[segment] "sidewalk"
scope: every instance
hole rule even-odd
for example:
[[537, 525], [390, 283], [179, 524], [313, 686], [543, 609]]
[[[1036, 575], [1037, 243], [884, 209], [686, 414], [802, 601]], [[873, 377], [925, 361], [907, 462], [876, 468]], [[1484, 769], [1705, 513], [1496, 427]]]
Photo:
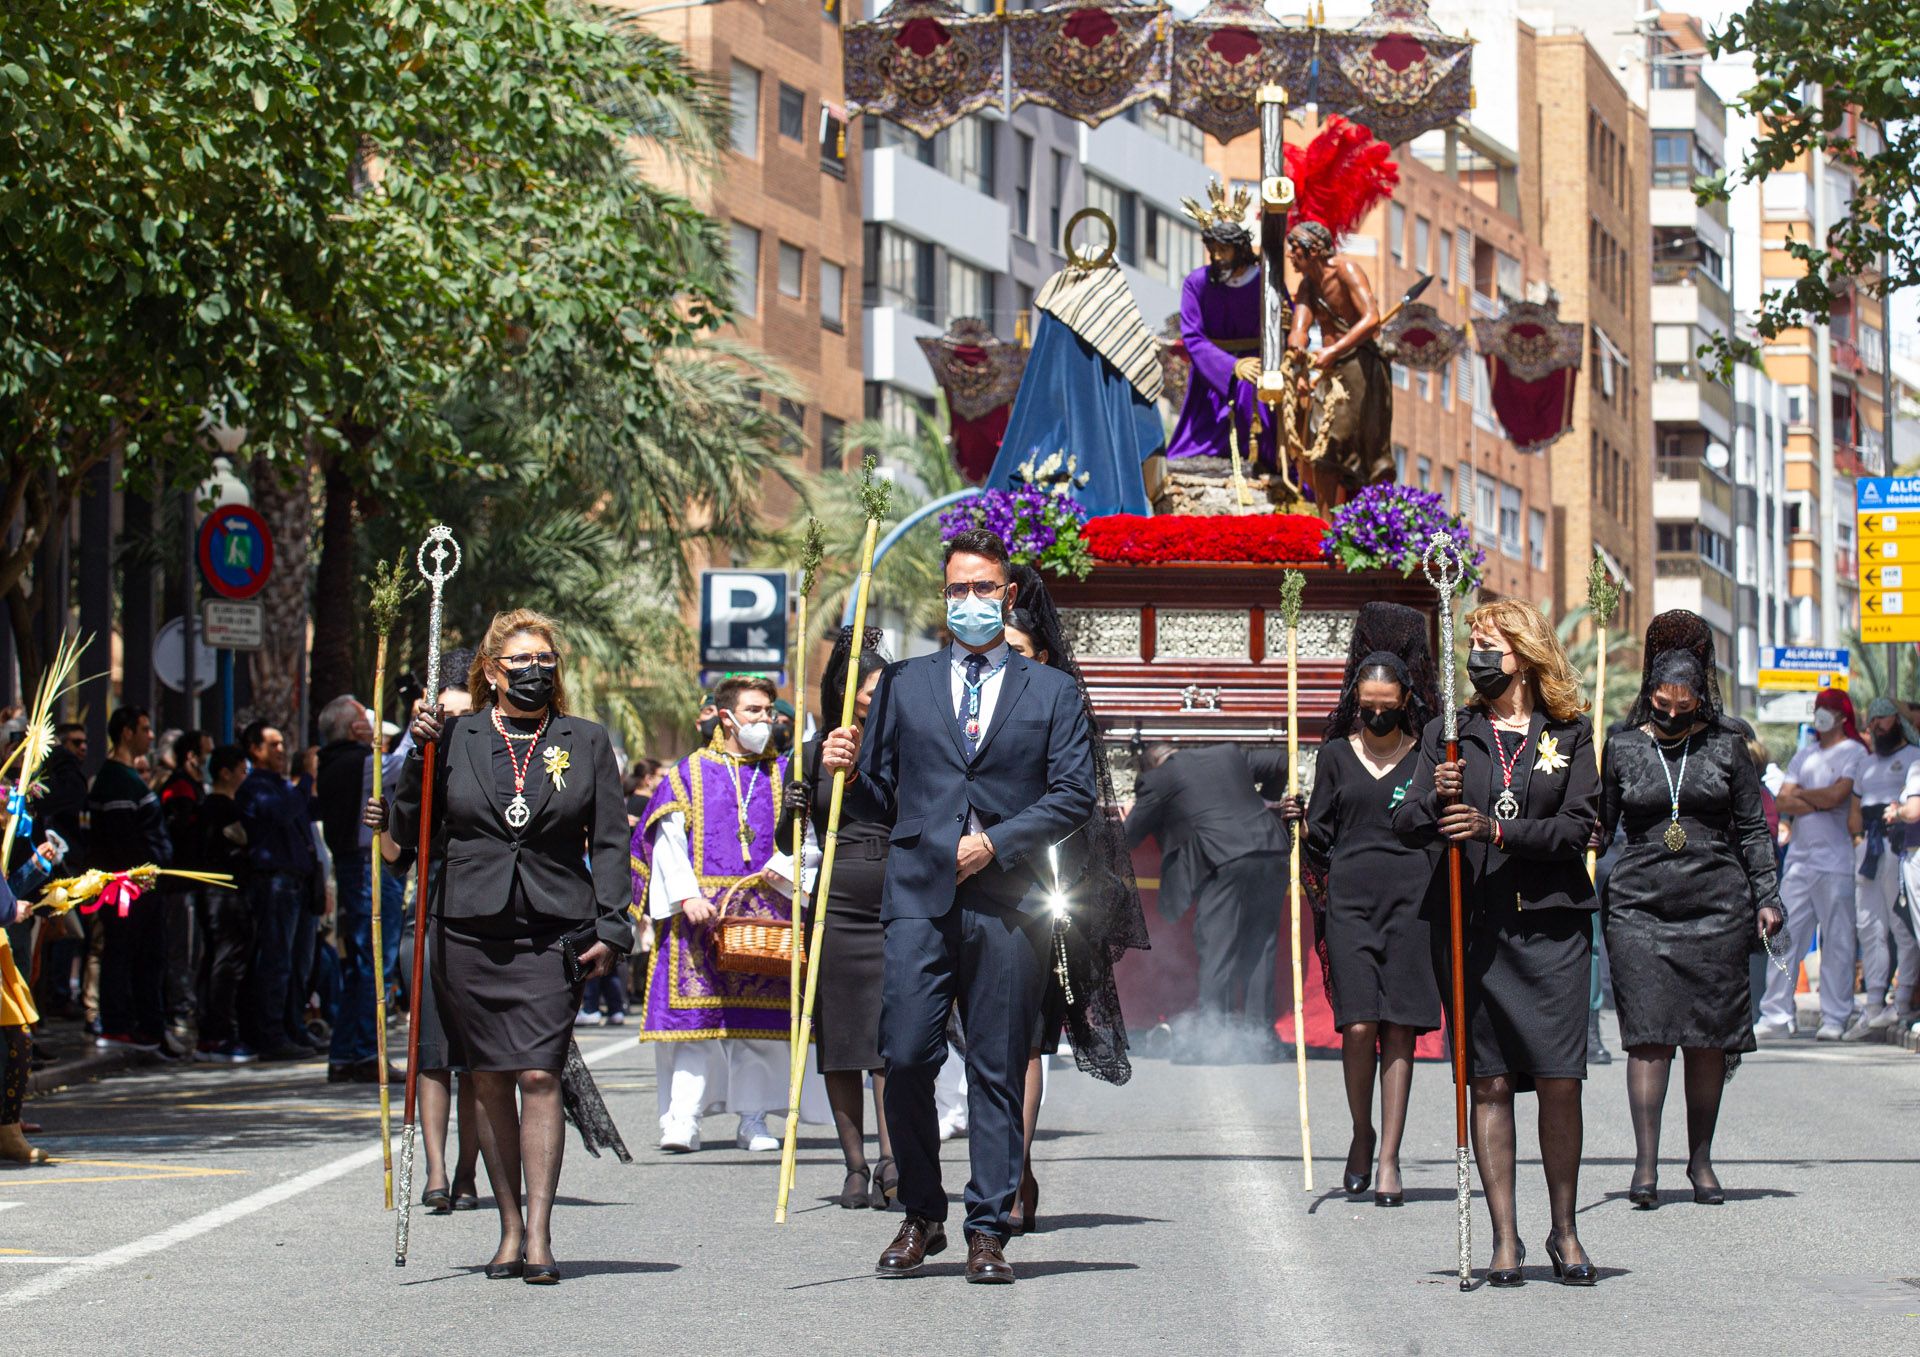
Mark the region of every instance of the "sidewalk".
[[40, 1097], [66, 1087], [95, 1081], [127, 1069], [167, 1064], [158, 1054], [124, 1048], [98, 1049], [78, 1018], [44, 1018], [35, 1027], [36, 1052], [44, 1049], [55, 1053], [56, 1059], [31, 1073], [28, 1084], [28, 1097]]

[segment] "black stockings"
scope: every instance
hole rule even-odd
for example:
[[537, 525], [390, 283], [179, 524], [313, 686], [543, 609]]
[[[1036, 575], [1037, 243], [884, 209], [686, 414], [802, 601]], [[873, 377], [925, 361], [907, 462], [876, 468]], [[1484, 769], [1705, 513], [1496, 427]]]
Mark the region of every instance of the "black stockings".
[[474, 1185], [481, 1137], [472, 1076], [460, 1075], [457, 1095], [459, 1144], [457, 1159], [450, 1178], [445, 1163], [451, 1109], [455, 1104], [452, 1072], [444, 1070], [422, 1070], [418, 1084], [422, 1137], [427, 1167], [427, 1189]]
[[1378, 1167], [1374, 1188], [1382, 1193], [1402, 1192], [1399, 1156], [1410, 1093], [1416, 1033], [1410, 1028], [1391, 1023], [1360, 1022], [1342, 1028], [1342, 1061], [1353, 1132], [1346, 1169], [1348, 1173], [1363, 1174], [1376, 1139], [1372, 1123], [1372, 1089], [1377, 1062], [1381, 1095], [1381, 1123], [1378, 1138]]
[[[1636, 1140], [1636, 1159], [1632, 1185], [1653, 1185], [1657, 1180], [1661, 1126], [1674, 1050], [1673, 1046], [1638, 1046], [1629, 1048], [1628, 1075], [1629, 1104]], [[1726, 1056], [1723, 1050], [1684, 1048], [1683, 1053], [1688, 1145], [1688, 1177], [1697, 1186], [1707, 1190], [1720, 1186], [1711, 1161], [1712, 1146], [1726, 1075]]]
[[482, 1124], [481, 1150], [500, 1214], [502, 1239], [493, 1261], [505, 1264], [523, 1256], [530, 1263], [552, 1264], [551, 1213], [563, 1156], [565, 1127], [559, 1075], [542, 1069], [513, 1072], [474, 1072], [472, 1076]]
[[[866, 1166], [863, 1094], [863, 1073], [859, 1071], [832, 1071], [823, 1076], [846, 1168], [850, 1174]], [[891, 1143], [884, 1110], [885, 1078], [881, 1071], [871, 1073], [876, 1132], [880, 1159], [892, 1158]]]
[[[1472, 1081], [1472, 1128], [1475, 1156], [1492, 1223], [1494, 1268], [1518, 1267], [1520, 1246], [1515, 1196], [1516, 1134], [1512, 1084], [1505, 1075]], [[1577, 1237], [1575, 1211], [1583, 1136], [1580, 1080], [1538, 1079], [1538, 1131], [1550, 1202], [1551, 1236], [1565, 1262], [1572, 1264], [1588, 1261]]]
[[1044, 1063], [1049, 1053], [1037, 1051], [1030, 1053], [1026, 1071], [1023, 1095], [1023, 1185], [1034, 1178], [1031, 1166], [1033, 1149], [1044, 1088]]

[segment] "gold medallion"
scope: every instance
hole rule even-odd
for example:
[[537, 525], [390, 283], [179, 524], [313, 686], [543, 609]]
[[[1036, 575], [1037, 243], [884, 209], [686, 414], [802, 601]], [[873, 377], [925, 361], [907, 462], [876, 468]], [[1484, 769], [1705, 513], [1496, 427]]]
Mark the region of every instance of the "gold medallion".
[[1684, 829], [1674, 820], [1669, 825], [1663, 835], [1663, 844], [1670, 852], [1679, 852], [1686, 846], [1687, 836]]

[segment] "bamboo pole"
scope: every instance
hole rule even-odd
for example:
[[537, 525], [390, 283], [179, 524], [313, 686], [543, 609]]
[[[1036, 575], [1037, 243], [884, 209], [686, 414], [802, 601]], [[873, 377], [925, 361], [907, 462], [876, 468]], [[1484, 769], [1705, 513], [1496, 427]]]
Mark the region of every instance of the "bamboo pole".
[[[775, 1224], [787, 1223], [788, 1204], [795, 1177], [800, 1098], [806, 1049], [811, 1043], [813, 1015], [824, 958], [825, 908], [817, 909], [807, 952], [804, 996], [790, 1071], [788, 1106], [790, 1110], [783, 1141]], [[888, 510], [890, 486], [876, 477], [877, 459], [870, 455], [865, 460], [862, 491], [867, 517], [859, 574], [856, 582], [852, 639], [839, 723], [840, 728], [853, 725], [860, 682], [859, 659], [864, 643], [866, 617], [879, 527]], [[822, 902], [829, 898], [847, 771], [836, 770], [832, 782], [827, 825], [814, 895]]]
[[[795, 788], [805, 780], [802, 733], [805, 708], [806, 660], [809, 643], [808, 605], [819, 565], [824, 555], [824, 532], [818, 520], [810, 517], [802, 550], [801, 583], [796, 610], [796, 634], [792, 664], [795, 732], [789, 769]], [[791, 852], [794, 876], [790, 898], [790, 925], [789, 1056], [790, 1070], [802, 1067], [804, 1054], [799, 1041], [801, 989], [803, 980], [802, 941], [806, 907], [804, 850], [807, 817], [797, 817], [792, 828]], [[797, 1096], [789, 1105], [789, 1122], [798, 1122]]]
[[[391, 1125], [391, 1096], [388, 1059], [387, 1008], [382, 913], [383, 862], [381, 852], [382, 833], [374, 833], [369, 862], [371, 894], [371, 937], [375, 993], [378, 1076], [385, 1209], [393, 1210], [393, 1163]], [[382, 717], [385, 674], [389, 641], [388, 633], [384, 629], [378, 633], [372, 707], [374, 731], [371, 772], [373, 798], [377, 801], [383, 797], [383, 762]]]
[[[1304, 1191], [1313, 1191], [1313, 1168], [1307, 1083], [1302, 951], [1303, 947], [1301, 861], [1303, 837], [1299, 820], [1291, 826], [1292, 842], [1289, 857], [1289, 886], [1294, 1040]], [[1287, 745], [1289, 798], [1299, 794], [1298, 685], [1298, 623], [1305, 576], [1297, 571], [1287, 571], [1281, 586], [1281, 609], [1287, 624]]]

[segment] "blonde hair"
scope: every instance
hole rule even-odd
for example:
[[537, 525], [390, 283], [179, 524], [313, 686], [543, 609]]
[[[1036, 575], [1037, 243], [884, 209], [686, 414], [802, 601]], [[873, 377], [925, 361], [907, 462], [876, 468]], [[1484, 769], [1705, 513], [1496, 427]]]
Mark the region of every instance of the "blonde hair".
[[556, 655], [553, 697], [549, 707], [555, 715], [565, 714], [567, 707], [564, 673], [564, 655], [556, 625], [544, 615], [529, 609], [516, 609], [496, 613], [475, 651], [467, 681], [468, 691], [478, 706], [495, 702], [497, 695], [484, 667], [490, 661], [499, 662], [506, 644], [514, 635], [524, 632], [539, 636]]
[[[1501, 599], [1473, 609], [1465, 618], [1468, 629], [1478, 626], [1492, 627], [1504, 637], [1519, 660], [1519, 677], [1533, 684], [1537, 700], [1552, 720], [1569, 720], [1590, 709], [1582, 694], [1579, 678], [1557, 636], [1537, 607], [1517, 599]], [[1477, 692], [1470, 701], [1476, 705], [1486, 705], [1484, 700]]]

